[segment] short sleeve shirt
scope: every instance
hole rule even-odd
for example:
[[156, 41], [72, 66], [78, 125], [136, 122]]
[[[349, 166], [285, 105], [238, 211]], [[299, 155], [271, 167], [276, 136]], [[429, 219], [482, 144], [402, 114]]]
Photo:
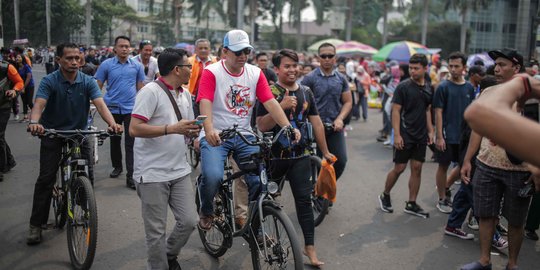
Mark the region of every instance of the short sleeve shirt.
[[[22, 68], [18, 69], [19, 74], [24, 82], [25, 81], [26, 81], [27, 76], [30, 75], [31, 77], [32, 73], [32, 70], [30, 66], [26, 64], [24, 64], [24, 66]], [[34, 81], [33, 76], [30, 80], [29, 85], [28, 83], [27, 87], [34, 87]]]
[[331, 75], [325, 76], [319, 68], [317, 68], [307, 75], [304, 78], [301, 84], [309, 87], [313, 92], [318, 111], [322, 121], [326, 123], [332, 123], [338, 116], [343, 105], [341, 97], [343, 93], [349, 91], [349, 85], [347, 79], [342, 75], [335, 71], [333, 71]]
[[[144, 138], [136, 137], [133, 148], [134, 154], [134, 180], [140, 183], [155, 182], [164, 182], [180, 178], [190, 173], [191, 169], [186, 160], [186, 147], [184, 136], [179, 134], [170, 134], [153, 138]], [[169, 98], [162, 88], [156, 82], [151, 82], [143, 87], [137, 95], [132, 115], [132, 117], [140, 119], [153, 126], [158, 126], [171, 125], [178, 122], [174, 109]], [[191, 102], [191, 96], [188, 91], [182, 91], [178, 96], [174, 90], [168, 90], [171, 91], [179, 108], [183, 119], [193, 119], [193, 110]]]
[[474, 87], [468, 81], [460, 85], [448, 80], [445, 80], [439, 84], [434, 94], [433, 103], [433, 108], [440, 108], [443, 112], [443, 135], [447, 144], [459, 144], [464, 112], [468, 105], [473, 101], [475, 96], [474, 91]]
[[[250, 122], [255, 104], [257, 98], [262, 104], [274, 98], [265, 77], [260, 68], [247, 63], [239, 74], [232, 74], [227, 70], [224, 61], [226, 60], [222, 60], [206, 67], [203, 72], [200, 80], [197, 101], [204, 99], [208, 100], [212, 102], [212, 116], [214, 128], [218, 131], [231, 127], [236, 123], [240, 129], [251, 130]], [[201, 133], [201, 138], [205, 136], [204, 129]]]
[[112, 114], [130, 114], [133, 108], [137, 91], [136, 87], [138, 82], [143, 82], [145, 78], [143, 67], [133, 59], [129, 59], [124, 63], [119, 62], [117, 56], [106, 60], [100, 65], [95, 74], [95, 78], [100, 81], [107, 84], [107, 91], [104, 97], [105, 102]]
[[40, 122], [45, 128], [50, 129], [66, 130], [77, 129], [87, 129], [88, 114], [90, 106], [90, 101], [101, 97], [101, 92], [94, 78], [86, 75], [79, 71], [73, 84], [64, 78], [59, 69], [43, 78], [40, 83], [36, 96], [36, 98], [42, 98], [47, 100], [46, 106], [42, 114]]
[[[147, 72], [144, 73], [145, 77], [144, 82], [144, 84], [154, 81], [156, 74], [159, 73], [157, 58], [151, 56], [149, 60], [148, 68]], [[144, 69], [144, 65], [142, 64], [142, 60], [140, 56], [141, 55], [138, 55], [132, 58], [142, 65], [143, 65], [143, 71], [146, 71], [146, 69]]]
[[428, 135], [427, 132], [427, 122], [426, 111], [432, 101], [432, 93], [431, 86], [427, 82], [422, 86], [417, 84], [409, 78], [399, 84], [396, 88], [392, 101], [392, 103], [401, 105], [400, 118], [400, 132], [405, 144], [427, 144]]

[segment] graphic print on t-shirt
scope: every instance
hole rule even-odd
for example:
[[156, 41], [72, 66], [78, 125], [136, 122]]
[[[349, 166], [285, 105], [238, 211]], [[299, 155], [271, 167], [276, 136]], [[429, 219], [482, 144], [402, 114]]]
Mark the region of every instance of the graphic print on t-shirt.
[[229, 87], [229, 89], [226, 95], [226, 105], [228, 110], [233, 113], [241, 117], [247, 117], [249, 110], [253, 105], [250, 99], [250, 87], [244, 86], [238, 84], [234, 84]]

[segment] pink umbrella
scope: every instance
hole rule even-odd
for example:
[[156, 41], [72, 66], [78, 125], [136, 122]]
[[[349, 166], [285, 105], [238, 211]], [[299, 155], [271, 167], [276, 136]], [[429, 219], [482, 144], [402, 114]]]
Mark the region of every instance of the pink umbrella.
[[338, 56], [352, 56], [356, 55], [363, 56], [370, 56], [375, 54], [379, 51], [378, 50], [368, 45], [355, 41], [349, 41], [336, 46]]

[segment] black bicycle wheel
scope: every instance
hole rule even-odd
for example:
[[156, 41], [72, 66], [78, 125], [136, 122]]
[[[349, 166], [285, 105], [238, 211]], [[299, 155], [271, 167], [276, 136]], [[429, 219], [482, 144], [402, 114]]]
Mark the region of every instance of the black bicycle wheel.
[[[280, 209], [274, 206], [263, 205], [263, 222], [261, 227], [260, 220], [258, 214], [254, 216], [249, 241], [253, 265], [253, 269], [303, 269], [303, 263], [300, 243], [292, 223], [286, 214]], [[263, 242], [266, 241], [266, 250]]]
[[70, 193], [68, 197], [69, 201], [69, 206], [68, 213], [69, 217], [67, 231], [68, 248], [72, 265], [76, 270], [85, 270], [91, 267], [95, 255], [97, 242], [97, 230], [98, 226], [97, 209], [96, 203], [92, 186], [88, 178], [83, 176], [79, 176], [72, 181]]
[[200, 156], [199, 152], [195, 150], [196, 149], [192, 146], [189, 146], [188, 161], [191, 167], [195, 169], [198, 165], [199, 164]]
[[[199, 236], [204, 247], [208, 254], [217, 258], [225, 254], [225, 253], [232, 244], [232, 233], [229, 225], [228, 225], [225, 213], [227, 213], [226, 208], [226, 196], [221, 192], [219, 192], [214, 199], [214, 221], [210, 230], [206, 231], [198, 227]], [[196, 204], [198, 212], [200, 211], [200, 201], [198, 188], [197, 187], [196, 196]]]
[[314, 217], [314, 223], [316, 227], [321, 224], [328, 212], [329, 205], [329, 201], [322, 197], [315, 195], [315, 186], [321, 166], [321, 159], [316, 156], [311, 156], [310, 158], [311, 164], [310, 175], [310, 180], [313, 186], [312, 197], [311, 195], [312, 201], [312, 206]]
[[52, 193], [51, 206], [54, 217], [54, 227], [59, 229], [63, 228], [66, 222], [67, 216], [67, 197], [63, 188], [63, 183], [62, 185], [63, 177], [62, 168], [59, 168], [57, 173], [56, 180], [55, 184], [54, 184]]

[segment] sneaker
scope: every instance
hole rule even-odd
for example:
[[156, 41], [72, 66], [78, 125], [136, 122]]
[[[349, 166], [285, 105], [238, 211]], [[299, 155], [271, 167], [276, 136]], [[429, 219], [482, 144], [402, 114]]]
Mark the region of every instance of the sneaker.
[[378, 197], [380, 205], [381, 210], [388, 213], [393, 213], [393, 209], [392, 207], [390, 195], [386, 194], [383, 191]]
[[199, 221], [198, 226], [201, 230], [206, 231], [207, 231], [211, 229], [214, 218], [213, 215], [203, 215], [201, 214], [199, 218]]
[[448, 202], [447, 200], [443, 199], [439, 199], [439, 200], [436, 207], [441, 212], [447, 214], [451, 213], [452, 209], [452, 208]]
[[405, 207], [404, 212], [409, 214], [425, 218], [429, 218], [429, 213], [425, 212], [416, 202], [406, 202], [406, 206]]
[[14, 120], [16, 121], [20, 120], [20, 118], [18, 114], [16, 116], [15, 114]]
[[508, 235], [508, 229], [500, 223], [496, 225], [496, 229], [501, 235], [506, 236]]
[[470, 229], [475, 230], [479, 230], [479, 225], [477, 219], [473, 216], [471, 214], [471, 218], [470, 216], [468, 223], [467, 221], [467, 225]]
[[167, 269], [172, 270], [181, 270], [181, 268], [178, 262], [176, 257], [172, 259], [168, 259], [168, 264], [169, 268]]
[[490, 270], [492, 269], [492, 265], [490, 264], [484, 266], [478, 261], [476, 261], [465, 265], [460, 268], [462, 270]]
[[376, 138], [378, 139], [375, 139], [379, 142], [383, 142], [387, 140], [387, 136], [382, 135]]
[[496, 233], [495, 233], [493, 238], [492, 241], [492, 247], [496, 248], [496, 249], [500, 250], [504, 249], [508, 247], [508, 243], [500, 234]]
[[537, 234], [534, 230], [530, 230], [526, 229], [524, 231], [524, 235], [525, 237], [534, 241], [538, 241], [539, 240], [539, 236]]
[[386, 145], [391, 145], [391, 140], [389, 139], [385, 141], [384, 140], [383, 145], [388, 146]]
[[474, 239], [474, 235], [472, 234], [468, 234], [461, 229], [459, 228], [453, 228], [446, 226], [444, 233], [447, 235], [454, 236], [465, 240], [469, 240]]
[[27, 238], [27, 245], [35, 245], [40, 243], [42, 239], [42, 234], [41, 236], [42, 230], [42, 228], [31, 225], [30, 224], [29, 232]]

